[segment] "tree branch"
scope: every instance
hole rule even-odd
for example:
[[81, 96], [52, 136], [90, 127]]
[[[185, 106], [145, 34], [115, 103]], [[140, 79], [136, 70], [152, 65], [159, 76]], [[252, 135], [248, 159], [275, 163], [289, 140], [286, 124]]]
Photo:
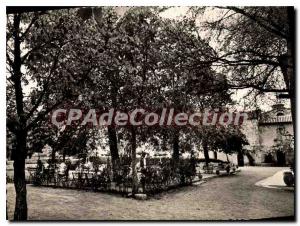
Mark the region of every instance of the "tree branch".
[[224, 8], [230, 9], [236, 12], [241, 14], [257, 23], [260, 26], [270, 32], [285, 39], [289, 38], [287, 37], [289, 36], [279, 30], [273, 28], [264, 23], [263, 22], [261, 19], [249, 13], [248, 13], [244, 10], [240, 8], [236, 7], [226, 7]]
[[49, 85], [50, 79], [52, 75], [55, 70], [58, 63], [59, 56], [61, 52], [60, 49], [55, 59], [48, 76], [46, 81], [43, 85], [43, 89], [44, 89], [38, 99], [36, 103], [32, 108], [28, 114], [27, 113], [26, 120], [28, 120], [30, 118], [37, 109], [39, 106], [45, 94], [49, 88]]

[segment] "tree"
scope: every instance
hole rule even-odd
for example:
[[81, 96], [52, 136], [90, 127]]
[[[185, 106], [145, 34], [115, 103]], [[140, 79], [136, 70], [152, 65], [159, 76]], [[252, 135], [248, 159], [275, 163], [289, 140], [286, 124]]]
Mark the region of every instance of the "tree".
[[[89, 53], [90, 64], [94, 64], [97, 69], [90, 75], [93, 83], [89, 88], [93, 93], [92, 97], [83, 95], [83, 99], [91, 104], [90, 105], [104, 110], [108, 110], [112, 108], [128, 113], [134, 109], [143, 106], [149, 106], [149, 100], [151, 100], [156, 89], [154, 82], [155, 77], [153, 73], [155, 70], [159, 55], [157, 53], [158, 49], [155, 45], [154, 37], [158, 31], [159, 21], [155, 8], [149, 7], [137, 8], [128, 10], [123, 17], [118, 17], [112, 8], [87, 8], [79, 11], [86, 24], [85, 31], [83, 38], [86, 48], [84, 51]], [[124, 134], [132, 136], [126, 138], [130, 141], [133, 178], [133, 190], [137, 189], [136, 162], [136, 149], [140, 133], [138, 128], [133, 127], [121, 128], [112, 126], [108, 126], [107, 130], [108, 132], [109, 144], [112, 160], [113, 169], [117, 168], [119, 159], [117, 137], [116, 132], [122, 130]], [[78, 53], [79, 57], [83, 53]]]
[[[26, 186], [25, 177], [25, 160], [28, 154], [28, 136], [35, 127], [54, 109], [61, 105], [66, 99], [70, 100], [78, 98], [75, 92], [85, 77], [86, 70], [79, 70], [83, 73], [78, 75], [78, 79], [72, 83], [68, 77], [63, 75], [67, 70], [71, 71], [75, 69], [74, 65], [68, 64], [67, 58], [72, 56], [72, 48], [71, 44], [76, 30], [79, 30], [79, 26], [71, 22], [76, 21], [74, 15], [59, 11], [49, 13], [45, 12], [23, 13], [18, 13], [7, 16], [7, 50], [6, 54], [7, 58], [7, 92], [13, 94], [8, 97], [7, 104], [7, 127], [15, 138], [16, 147], [13, 149], [12, 158], [14, 161], [14, 180], [16, 195], [16, 203], [14, 215], [14, 220], [27, 220], [27, 214]], [[27, 92], [29, 83], [36, 85]]]
[[[88, 93], [88, 100], [85, 98], [93, 106], [101, 109], [118, 108], [120, 99], [119, 94], [120, 89], [123, 85], [123, 81], [119, 76], [121, 63], [118, 57], [118, 43], [119, 33], [116, 29], [118, 17], [113, 7], [89, 7], [87, 8], [82, 8], [78, 10], [78, 14], [84, 22], [84, 27], [81, 28], [86, 32], [82, 33], [82, 38], [85, 48], [83, 51], [87, 52], [90, 61], [97, 70], [90, 76], [93, 83], [89, 88], [93, 93], [92, 97]], [[108, 134], [110, 151], [112, 162], [112, 167], [114, 172], [118, 165], [119, 155], [117, 133], [116, 129], [112, 126], [108, 126], [107, 129]], [[78, 57], [83, 53], [80, 50]]]
[[213, 125], [209, 126], [203, 126], [198, 128], [198, 130], [194, 130], [195, 136], [196, 136], [195, 143], [200, 142], [204, 153], [205, 161], [206, 165], [208, 165], [210, 161], [209, 155], [209, 151], [222, 152], [226, 154], [226, 155], [236, 153], [238, 154], [238, 159], [242, 159], [244, 154], [243, 151], [243, 145], [248, 144], [247, 140], [244, 134], [243, 134], [238, 126], [230, 125], [222, 126], [224, 125]]
[[[202, 23], [204, 29], [208, 29], [213, 32], [210, 34], [215, 45], [218, 55], [215, 59], [215, 65], [228, 74], [231, 82], [230, 87], [233, 89], [248, 89], [256, 91], [257, 95], [269, 92], [276, 93], [288, 93], [291, 103], [293, 121], [295, 124], [295, 85], [294, 62], [294, 51], [295, 43], [294, 36], [295, 32], [294, 21], [295, 12], [293, 7], [214, 7], [212, 8], [206, 8], [209, 12], [213, 11], [217, 15], [215, 19]], [[203, 12], [203, 9], [196, 8], [196, 11]]]
[[243, 145], [245, 145], [249, 144], [247, 140], [245, 135], [240, 131], [239, 127], [230, 126], [228, 127], [221, 127], [215, 140], [214, 139], [213, 147], [218, 149], [225, 153], [226, 155], [230, 154], [237, 153], [238, 163], [239, 166], [244, 166], [244, 160]]
[[[208, 107], [215, 106], [229, 98], [228, 90], [223, 76], [214, 72], [207, 61], [208, 56], [215, 54], [210, 46], [195, 33], [196, 27], [192, 20], [186, 19], [182, 21], [164, 19], [159, 16], [160, 9], [155, 7], [137, 7], [127, 11], [123, 17], [117, 18], [112, 9], [86, 8], [86, 14], [83, 9], [79, 10], [84, 22], [82, 41], [86, 47], [83, 51], [88, 53], [89, 64], [93, 64], [97, 69], [91, 73], [90, 77], [93, 81], [89, 89], [93, 91], [94, 95], [82, 95], [84, 100], [90, 103], [90, 106], [101, 107], [105, 104], [106, 109], [113, 108], [128, 112], [133, 109], [146, 106], [150, 109], [155, 110], [165, 107], [175, 108], [178, 112], [192, 109], [196, 106]], [[135, 174], [135, 151], [136, 147], [146, 141], [156, 143], [157, 139], [153, 139], [154, 135], [158, 136], [161, 132], [173, 141], [173, 157], [178, 160], [179, 156], [179, 135], [181, 129], [177, 128], [167, 129], [155, 128], [140, 128], [132, 127], [128, 128], [108, 127], [109, 144], [113, 162], [118, 155], [116, 131], [122, 130], [132, 149], [132, 162], [133, 174]], [[79, 50], [78, 57], [82, 55], [86, 54]], [[211, 96], [218, 91], [218, 95]], [[217, 102], [218, 97], [223, 97]]]
[[[223, 75], [214, 71], [212, 67], [212, 61], [207, 60], [217, 56], [215, 52], [209, 44], [198, 35], [198, 29], [194, 20], [187, 17], [179, 21], [170, 19], [163, 22], [164, 26], [162, 30], [161, 41], [163, 44], [161, 48], [162, 52], [162, 64], [161, 68], [162, 72], [162, 94], [163, 102], [169, 107], [173, 107], [176, 113], [183, 112], [190, 112], [196, 109], [203, 111], [207, 108], [223, 107], [229, 100], [229, 96], [227, 82]], [[179, 158], [180, 150], [180, 131], [183, 129], [179, 127], [174, 127], [172, 132], [173, 142], [173, 158], [176, 162]], [[192, 131], [186, 128], [182, 132], [188, 134]]]
[[[119, 54], [123, 60], [123, 65], [127, 65], [122, 70], [121, 74], [126, 74], [130, 76], [125, 79], [126, 82], [122, 88], [121, 93], [123, 105], [123, 109], [128, 112], [131, 110], [145, 106], [151, 107], [151, 99], [157, 94], [157, 88], [154, 84], [157, 79], [155, 72], [160, 59], [158, 46], [157, 45], [158, 29], [161, 25], [161, 21], [156, 10], [154, 8], [148, 7], [143, 8], [137, 7], [126, 12], [125, 14], [118, 24], [118, 30], [120, 33], [120, 42], [121, 46]], [[133, 185], [133, 194], [137, 192], [137, 183], [138, 185], [136, 166], [137, 162], [136, 155], [136, 150], [138, 141], [141, 134], [141, 129], [134, 126], [129, 126], [128, 130], [130, 134], [131, 162]]]
[[41, 152], [45, 145], [49, 145], [52, 148], [51, 159], [52, 164], [58, 160], [54, 158], [58, 152], [62, 156], [62, 160], [65, 161], [66, 156], [72, 156], [77, 155], [81, 153], [87, 153], [92, 150], [96, 149], [96, 138], [100, 132], [96, 129], [78, 125], [58, 127], [55, 125], [49, 125], [50, 118], [46, 115], [46, 120], [39, 122], [38, 126], [37, 126], [30, 131], [28, 135], [28, 153], [29, 155], [35, 152]]

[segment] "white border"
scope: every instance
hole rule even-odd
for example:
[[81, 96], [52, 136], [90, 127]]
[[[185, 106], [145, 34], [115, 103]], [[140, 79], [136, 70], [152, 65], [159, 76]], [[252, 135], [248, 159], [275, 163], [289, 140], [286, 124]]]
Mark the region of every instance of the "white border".
[[[1, 187], [0, 199], [1, 201], [0, 222], [8, 226], [8, 221], [6, 221], [6, 188], [5, 184], [6, 178], [6, 138], [5, 134], [6, 128], [6, 115], [5, 108], [6, 104], [5, 87], [6, 84], [5, 79], [5, 61], [6, 57], [5, 52], [5, 43], [6, 33], [5, 29], [6, 23], [6, 6], [84, 6], [90, 6], [101, 5], [105, 6], [112, 5], [131, 6], [135, 5], [139, 6], [144, 5], [144, 6], [163, 5], [177, 6], [181, 5], [185, 6], [202, 5], [211, 6], [215, 5], [254, 6], [294, 6], [299, 10], [299, 1], [285, 0], [269, 0], [243, 1], [245, 2], [234, 0], [213, 0], [205, 1], [187, 0], [183, 1], [159, 0], [134, 0], [130, 1], [118, 0], [103, 1], [91, 0], [84, 1], [80, 0], [72, 0], [74, 1], [67, 0], [61, 1], [63, 0], [40, 1], [32, 0], [26, 1], [6, 0], [0, 5], [1, 9], [0, 14], [1, 15], [0, 24], [1, 30], [0, 34], [1, 40], [0, 50], [1, 56], [0, 60], [1, 64], [0, 88], [1, 92], [0, 99], [0, 106], [2, 106], [0, 113], [0, 134], [1, 154], [0, 154], [2, 166], [0, 175]], [[297, 41], [299, 41], [299, 21], [298, 23], [299, 15], [298, 13], [297, 24]], [[299, 52], [297, 49], [297, 60], [296, 65], [300, 65]], [[34, 225], [46, 225], [46, 222], [39, 222]], [[101, 222], [101, 225], [107, 225], [112, 223]], [[296, 216], [299, 216], [299, 205], [297, 209]], [[297, 85], [299, 88], [299, 76], [297, 76]], [[299, 189], [299, 178], [297, 175], [297, 184]], [[62, 222], [55, 222], [56, 225], [62, 225]], [[299, 141], [299, 133], [297, 133], [297, 139], [295, 140]], [[298, 97], [297, 106], [299, 106], [300, 102]], [[298, 188], [297, 190], [297, 200], [299, 197]], [[299, 109], [297, 109], [297, 117], [299, 114]], [[202, 224], [208, 224], [204, 222], [198, 222]], [[214, 223], [217, 225], [221, 225], [221, 223]], [[270, 225], [272, 223], [265, 223], [266, 225]], [[157, 224], [164, 224], [164, 222], [160, 223], [154, 223]], [[139, 222], [139, 224], [147, 224], [145, 223]], [[299, 153], [297, 153], [297, 160], [298, 158]], [[229, 222], [226, 224], [230, 224], [233, 222]], [[297, 122], [297, 128], [299, 126]], [[241, 222], [236, 224], [242, 224]], [[299, 166], [297, 168], [299, 171]], [[297, 72], [299, 72], [298, 68]]]

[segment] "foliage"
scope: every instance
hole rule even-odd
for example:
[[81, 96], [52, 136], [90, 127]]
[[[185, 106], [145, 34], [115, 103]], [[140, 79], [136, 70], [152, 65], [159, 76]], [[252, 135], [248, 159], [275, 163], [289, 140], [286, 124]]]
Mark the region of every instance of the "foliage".
[[[266, 63], [276, 61], [286, 50], [284, 41], [275, 35], [264, 34], [263, 29], [247, 17], [243, 16], [234, 17], [233, 26], [234, 33], [230, 33], [230, 28], [222, 20], [214, 24], [205, 24], [213, 29], [225, 30], [225, 42], [221, 49], [212, 49], [208, 39], [203, 39], [199, 34], [199, 28], [194, 18], [184, 17], [180, 20], [161, 17], [164, 7], [133, 7], [126, 11], [124, 15], [118, 15], [113, 7], [93, 7], [87, 8], [16, 14], [7, 16], [7, 122], [9, 140], [16, 143], [13, 154], [21, 165], [28, 154], [41, 151], [46, 144], [52, 146], [53, 154], [76, 155], [85, 160], [89, 150], [96, 149], [96, 140], [104, 130], [96, 128], [84, 127], [75, 124], [69, 127], [49, 127], [49, 113], [56, 108], [96, 108], [103, 111], [113, 108], [127, 112], [137, 108], [146, 106], [151, 110], [158, 110], [164, 107], [171, 107], [179, 111], [192, 112], [196, 109], [202, 111], [207, 108], [224, 108], [231, 103], [231, 88], [242, 84], [243, 75], [250, 76], [252, 86], [254, 81], [260, 85], [265, 79], [257, 78], [258, 72], [275, 73], [279, 66]], [[231, 128], [195, 127], [176, 128], [142, 127], [114, 127], [112, 132], [119, 136], [114, 141], [114, 147], [118, 147], [117, 142], [124, 141], [128, 156], [121, 156], [117, 162], [116, 173], [113, 179], [119, 183], [135, 180], [136, 147], [149, 143], [156, 150], [169, 150], [172, 145], [174, 151], [190, 152], [196, 144], [208, 141], [211, 148], [220, 149], [227, 153], [240, 150], [245, 141], [237, 129]], [[172, 180], [187, 184], [194, 175], [193, 160], [189, 162], [181, 162], [176, 169], [172, 163], [156, 167], [149, 167], [145, 172], [150, 184], [168, 183]], [[246, 13], [255, 13], [261, 18], [270, 15], [275, 17], [276, 13], [256, 8], [244, 8]], [[104, 175], [100, 176], [99, 182], [111, 180], [111, 162], [108, 162]], [[92, 158], [93, 167], [97, 170], [100, 163], [99, 158]], [[228, 54], [232, 50], [236, 51], [229, 54], [233, 61], [229, 62], [229, 55], [221, 57], [220, 53]], [[224, 66], [222, 71], [215, 67], [216, 61]], [[244, 43], [251, 43], [252, 49], [245, 49]], [[275, 45], [277, 49], [275, 57], [270, 55]], [[276, 24], [285, 24], [285, 20], [275, 20]], [[242, 65], [235, 62], [241, 56]], [[209, 137], [215, 137], [215, 141], [210, 141]], [[268, 85], [272, 85], [272, 80], [268, 80]], [[111, 145], [113, 137], [109, 137]], [[283, 33], [286, 28], [282, 25]], [[258, 31], [259, 37], [254, 36]]]
[[248, 142], [245, 135], [241, 132], [239, 128], [230, 127], [226, 128], [222, 127], [218, 134], [218, 135], [214, 140], [214, 147], [220, 148], [224, 153], [229, 154], [241, 152], [243, 148], [243, 145], [247, 145], [249, 143]]
[[144, 180], [145, 186], [148, 190], [147, 192], [154, 192], [154, 191], [168, 188], [172, 186], [176, 186], [190, 184], [196, 175], [195, 162], [191, 161], [187, 159], [180, 159], [178, 166], [174, 166], [173, 161], [166, 159], [159, 164], [153, 165], [148, 165], [142, 172], [142, 180]]
[[[294, 58], [293, 47], [295, 42], [294, 37], [294, 18], [295, 12], [293, 7], [192, 7], [191, 10], [194, 14], [194, 18], [200, 19], [201, 23], [199, 29], [206, 39], [213, 43], [218, 56], [214, 60], [214, 64], [222, 73], [227, 75], [230, 89], [241, 89], [247, 91], [246, 96], [247, 104], [249, 108], [257, 107], [257, 101], [259, 97], [268, 97], [272, 94], [287, 92], [292, 102], [291, 106], [294, 110], [294, 95], [295, 89], [294, 82], [295, 78], [294, 73]], [[210, 18], [211, 14], [217, 15]]]
[[93, 169], [97, 175], [98, 170], [99, 172], [99, 167], [103, 162], [100, 157], [96, 156], [91, 156], [90, 155], [89, 160], [92, 164]]
[[117, 184], [121, 184], [130, 179], [132, 175], [130, 175], [130, 170], [131, 160], [130, 156], [126, 155], [121, 155], [118, 161], [117, 168], [116, 166], [115, 172], [113, 176], [114, 177], [113, 179]]

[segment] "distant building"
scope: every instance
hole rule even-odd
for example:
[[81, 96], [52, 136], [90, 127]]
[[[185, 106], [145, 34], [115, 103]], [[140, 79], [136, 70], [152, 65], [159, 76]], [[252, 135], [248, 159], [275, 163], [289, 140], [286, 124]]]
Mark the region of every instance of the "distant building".
[[292, 121], [291, 112], [289, 108], [285, 108], [283, 104], [275, 104], [270, 111], [266, 112], [262, 112], [258, 110], [253, 112], [249, 113], [248, 119], [243, 125], [242, 130], [248, 139], [249, 145], [244, 146], [245, 151], [247, 158], [248, 164], [263, 165], [272, 165], [283, 166], [292, 164], [294, 160], [294, 152], [293, 147], [294, 137]]

